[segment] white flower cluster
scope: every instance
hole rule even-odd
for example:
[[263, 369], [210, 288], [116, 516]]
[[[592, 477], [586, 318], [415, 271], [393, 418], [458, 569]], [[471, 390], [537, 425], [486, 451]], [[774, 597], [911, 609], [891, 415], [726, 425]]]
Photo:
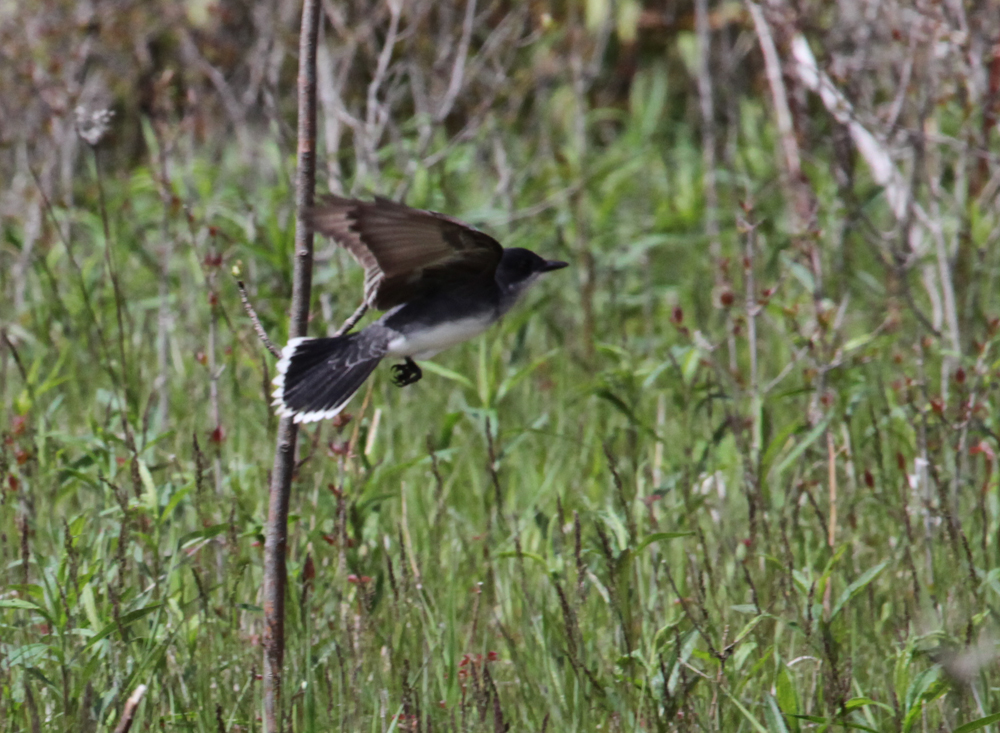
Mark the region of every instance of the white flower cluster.
[[114, 111], [110, 109], [102, 109], [89, 112], [84, 106], [78, 106], [75, 110], [77, 132], [81, 138], [91, 146], [96, 146], [108, 131], [111, 120], [114, 116]]

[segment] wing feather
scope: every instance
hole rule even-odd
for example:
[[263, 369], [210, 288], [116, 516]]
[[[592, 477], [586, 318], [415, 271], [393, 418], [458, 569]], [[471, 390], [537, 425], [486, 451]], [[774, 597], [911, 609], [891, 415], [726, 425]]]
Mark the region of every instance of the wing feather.
[[460, 221], [439, 213], [415, 209], [383, 198], [368, 202], [331, 195], [324, 198], [309, 216], [314, 230], [331, 237], [347, 250], [366, 271], [365, 297], [370, 306], [385, 310], [449, 282], [478, 276], [492, 277], [503, 253], [501, 245], [493, 238]]

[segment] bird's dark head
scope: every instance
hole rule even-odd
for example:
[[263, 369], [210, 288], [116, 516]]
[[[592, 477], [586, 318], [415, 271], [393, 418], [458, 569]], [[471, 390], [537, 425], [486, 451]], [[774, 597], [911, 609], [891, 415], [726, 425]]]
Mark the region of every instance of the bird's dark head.
[[529, 250], [521, 248], [506, 248], [496, 271], [496, 277], [498, 284], [507, 289], [519, 291], [527, 287], [541, 274], [566, 267], [568, 263], [555, 260], [546, 260]]

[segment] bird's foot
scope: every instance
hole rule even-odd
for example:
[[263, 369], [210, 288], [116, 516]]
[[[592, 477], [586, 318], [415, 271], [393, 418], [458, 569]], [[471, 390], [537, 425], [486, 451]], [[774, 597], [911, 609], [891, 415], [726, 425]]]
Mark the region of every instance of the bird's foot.
[[422, 370], [411, 358], [407, 357], [403, 363], [392, 366], [393, 376], [393, 383], [399, 387], [404, 387], [415, 383], [422, 378]]

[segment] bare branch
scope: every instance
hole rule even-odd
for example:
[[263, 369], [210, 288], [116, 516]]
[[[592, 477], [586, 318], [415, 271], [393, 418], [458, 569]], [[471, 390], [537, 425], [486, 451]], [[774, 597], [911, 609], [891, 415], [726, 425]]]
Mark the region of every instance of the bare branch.
[[386, 78], [395, 45], [397, 41], [402, 3], [398, 0], [391, 0], [388, 4], [390, 15], [390, 24], [384, 44], [379, 55], [375, 72], [367, 90], [364, 146], [369, 163], [374, 166], [376, 159], [376, 148], [386, 121], [389, 116], [389, 105], [378, 101], [379, 92]]
[[436, 116], [438, 122], [443, 121], [449, 114], [461, 90], [470, 43], [476, 8], [476, 0], [467, 0], [461, 40], [452, 69], [449, 85]]
[[792, 56], [796, 63], [796, 70], [800, 79], [805, 86], [819, 95], [827, 109], [836, 120], [848, 127], [852, 140], [869, 166], [874, 182], [885, 188], [888, 201], [897, 220], [905, 220], [909, 197], [908, 187], [885, 148], [854, 116], [850, 103], [836, 88], [827, 76], [820, 71], [806, 39], [801, 35], [796, 35], [791, 42]]
[[249, 300], [243, 280], [237, 280], [237, 285], [240, 293], [240, 297], [245, 310], [253, 325], [255, 331], [263, 346], [276, 358], [280, 357], [280, 349], [271, 341], [263, 327], [255, 310]]
[[337, 336], [341, 336], [347, 334], [361, 319], [366, 313], [368, 309], [367, 303], [363, 302], [338, 330], [334, 335]]
[[[856, 146], [868, 165], [875, 182], [884, 187], [889, 205], [898, 221], [905, 222], [910, 210], [919, 223], [929, 231], [934, 242], [938, 268], [936, 275], [931, 269], [925, 269], [924, 282], [933, 306], [942, 313], [942, 319], [935, 319], [935, 324], [943, 321], [946, 326], [951, 348], [958, 351], [961, 347], [955, 294], [946, 244], [939, 217], [931, 217], [912, 197], [908, 186], [885, 147], [856, 118], [849, 102], [825, 74], [820, 71], [806, 39], [800, 34], [793, 38], [791, 45], [797, 73], [805, 86], [818, 94], [832, 116], [847, 127]], [[912, 252], [920, 254], [923, 248], [919, 231], [914, 227], [910, 232], [909, 243]], [[934, 285], [935, 278], [939, 281], [941, 292], [939, 296]]]
[[[277, 733], [282, 730], [282, 684], [284, 649], [284, 625], [287, 576], [286, 560], [288, 511], [298, 431], [292, 417], [283, 417], [279, 424], [269, 495], [269, 505], [265, 539], [263, 602], [265, 618], [264, 639], [264, 719], [266, 733]], [[311, 293], [314, 237], [305, 215], [314, 203], [316, 153], [316, 63], [320, 10], [320, 0], [304, 0], [300, 33], [298, 86], [298, 141], [297, 148], [295, 253], [290, 331], [291, 338], [306, 336], [308, 329], [308, 318]]]

